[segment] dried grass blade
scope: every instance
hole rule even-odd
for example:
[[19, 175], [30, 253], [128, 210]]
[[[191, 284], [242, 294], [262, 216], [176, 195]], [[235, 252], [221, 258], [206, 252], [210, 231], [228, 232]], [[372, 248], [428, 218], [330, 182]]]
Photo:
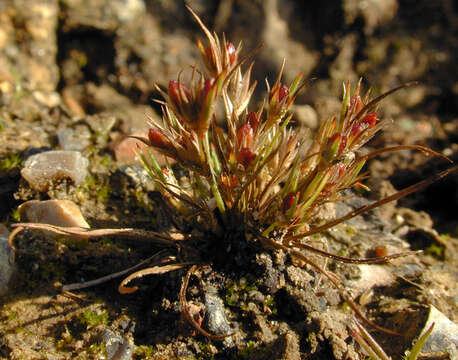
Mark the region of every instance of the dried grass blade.
[[363, 264], [370, 264], [385, 263], [390, 261], [390, 260], [411, 255], [415, 255], [423, 251], [408, 251], [394, 254], [385, 256], [369, 258], [351, 258], [339, 256], [316, 248], [309, 245], [296, 242], [292, 242], [292, 246], [310, 251], [335, 260], [346, 263]]
[[323, 225], [306, 232], [286, 237], [289, 241], [298, 239], [318, 233], [319, 233], [332, 227], [347, 220], [385, 204], [397, 200], [422, 189], [443, 178], [453, 172], [458, 170], [458, 164], [452, 167], [404, 189], [399, 191], [392, 195], [371, 204], [363, 206], [348, 213], [342, 217], [338, 218]]
[[146, 275], [152, 275], [163, 274], [172, 271], [179, 270], [193, 263], [186, 262], [186, 263], [173, 264], [160, 266], [156, 266], [138, 271], [130, 275], [122, 281], [117, 290], [122, 294], [127, 294], [132, 293], [138, 290], [138, 286], [127, 287], [126, 285], [130, 282], [135, 279], [140, 278]]

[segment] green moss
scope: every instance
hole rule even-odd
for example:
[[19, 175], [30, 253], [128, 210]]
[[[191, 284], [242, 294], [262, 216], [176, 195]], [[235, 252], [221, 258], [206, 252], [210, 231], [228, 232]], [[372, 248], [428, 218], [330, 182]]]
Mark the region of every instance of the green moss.
[[10, 154], [6, 156], [1, 158], [0, 159], [0, 171], [4, 172], [8, 172], [15, 168], [19, 168], [21, 166], [23, 158], [18, 154]]
[[68, 325], [64, 325], [65, 330], [64, 331], [61, 335], [61, 339], [59, 340], [58, 341], [56, 345], [57, 349], [63, 349], [70, 345], [74, 340], [74, 338], [71, 333], [67, 326]]
[[269, 307], [269, 309], [273, 315], [276, 315], [277, 313], [277, 311], [275, 299], [272, 295], [267, 295], [265, 299], [265, 304], [268, 309]]
[[78, 191], [82, 192], [89, 193], [90, 196], [94, 196], [99, 202], [106, 202], [110, 195], [112, 191], [111, 187], [109, 183], [109, 179], [104, 177], [98, 176], [90, 176], [86, 178], [84, 183], [79, 187]]
[[255, 341], [251, 340], [249, 340], [243, 348], [238, 351], [238, 356], [244, 359], [250, 359], [256, 351], [257, 349], [257, 344]]
[[201, 352], [197, 358], [199, 360], [213, 360], [214, 358], [214, 354], [212, 350], [212, 346], [211, 343], [196, 342]]
[[141, 346], [137, 346], [135, 351], [134, 355], [140, 357], [141, 359], [145, 359], [150, 358], [154, 355], [155, 350], [154, 346], [153, 346], [139, 345]]
[[98, 357], [96, 358], [102, 359], [107, 357], [107, 352], [106, 345], [102, 342], [100, 343], [94, 343], [90, 345], [88, 349], [90, 354], [92, 355], [96, 355]]
[[444, 246], [441, 245], [436, 243], [432, 243], [430, 246], [425, 249], [425, 253], [431, 255], [436, 258], [440, 260], [444, 260], [445, 258], [445, 250]]
[[20, 216], [19, 209], [17, 208], [13, 210], [11, 215], [14, 220], [18, 222], [20, 221]]
[[86, 309], [79, 317], [79, 321], [89, 329], [99, 325], [106, 325], [108, 324], [109, 316], [107, 312], [105, 311], [100, 312], [94, 311], [90, 309]]
[[18, 314], [17, 312], [13, 311], [9, 313], [8, 316], [8, 321], [11, 321], [17, 318]]
[[346, 225], [348, 226], [345, 226], [345, 230], [346, 234], [351, 235], [352, 235], [356, 234], [357, 230], [354, 227], [350, 226]]

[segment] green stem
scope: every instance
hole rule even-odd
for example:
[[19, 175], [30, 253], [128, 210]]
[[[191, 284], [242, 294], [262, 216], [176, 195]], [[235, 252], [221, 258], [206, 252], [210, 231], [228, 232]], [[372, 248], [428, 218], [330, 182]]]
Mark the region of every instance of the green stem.
[[217, 206], [222, 215], [226, 211], [224, 202], [219, 191], [214, 171], [212, 164], [212, 159], [210, 151], [210, 147], [208, 135], [208, 132], [206, 132], [203, 138], [202, 138], [206, 160], [210, 173], [210, 185], [213, 195], [215, 198]]

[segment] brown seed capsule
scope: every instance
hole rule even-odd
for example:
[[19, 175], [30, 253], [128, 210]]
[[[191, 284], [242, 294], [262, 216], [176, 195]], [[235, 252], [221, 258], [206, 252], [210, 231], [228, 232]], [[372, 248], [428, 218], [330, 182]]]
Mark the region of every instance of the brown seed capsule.
[[246, 148], [242, 148], [238, 154], [237, 157], [237, 161], [241, 164], [246, 168], [247, 168], [255, 157], [256, 156], [250, 149]]
[[387, 247], [384, 245], [376, 245], [374, 249], [374, 253], [376, 257], [382, 257], [387, 256], [388, 252]]

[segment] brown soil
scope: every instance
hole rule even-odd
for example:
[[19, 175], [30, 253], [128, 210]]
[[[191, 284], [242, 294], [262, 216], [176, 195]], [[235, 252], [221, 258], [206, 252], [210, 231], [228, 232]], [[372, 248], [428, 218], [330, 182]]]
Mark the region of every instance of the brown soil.
[[[124, 135], [147, 129], [147, 115], [158, 116], [156, 84], [163, 87], [182, 70], [198, 61], [194, 38], [203, 36], [181, 2], [130, 0], [92, 1], [90, 6], [83, 0], [19, 0], [0, 2], [0, 218], [5, 225], [14, 224], [17, 205], [29, 199], [70, 199], [76, 202], [93, 228], [128, 227], [159, 231], [173, 229], [161, 198], [150, 187], [138, 185], [118, 169], [122, 164], [114, 159], [112, 148]], [[100, 336], [108, 328], [135, 344], [133, 359], [362, 359], [366, 358], [348, 330], [352, 313], [334, 288], [310, 269], [303, 269], [282, 253], [256, 249], [242, 265], [233, 270], [220, 265], [198, 271], [191, 279], [187, 297], [207, 327], [205, 299], [215, 289], [233, 335], [222, 341], [210, 340], [199, 334], [182, 319], [178, 296], [185, 270], [138, 280], [139, 291], [126, 296], [116, 292], [121, 278], [65, 296], [61, 292], [62, 285], [90, 280], [131, 267], [158, 250], [153, 245], [132, 240], [103, 238], [87, 242], [51, 238], [30, 231], [19, 238], [16, 246], [28, 252], [16, 255], [16, 271], [8, 294], [0, 298], [0, 359], [101, 359], [106, 350]], [[457, 11], [452, 1], [371, 0], [368, 7], [360, 7], [358, 1], [225, 1], [189, 1], [208, 26], [224, 33], [235, 43], [243, 39], [245, 52], [263, 43], [264, 47], [256, 57], [255, 76], [259, 82], [257, 98], [264, 92], [264, 77], [272, 81], [286, 56], [285, 80], [290, 81], [299, 71], [316, 78], [296, 102], [311, 105], [321, 119], [336, 110], [342, 81], [364, 78], [377, 94], [403, 82], [419, 79], [422, 85], [404, 90], [385, 100], [380, 110], [396, 121], [369, 145], [376, 148], [389, 144], [422, 144], [458, 160]], [[379, 245], [393, 252], [411, 248], [425, 253], [374, 267], [329, 262], [328, 267], [342, 277], [364, 312], [377, 323], [404, 335], [393, 336], [374, 331], [373, 335], [393, 359], [400, 359], [424, 324], [429, 303], [456, 322], [458, 225], [455, 209], [458, 205], [458, 177], [455, 173], [420, 193], [340, 225], [314, 240], [327, 242], [332, 253], [355, 257], [370, 256]], [[41, 149], [60, 149], [57, 132], [68, 127], [89, 144], [82, 151], [90, 160], [90, 178], [80, 187], [63, 180], [46, 193], [37, 193], [19, 175], [21, 160]], [[369, 165], [373, 199], [385, 196], [447, 167], [442, 160], [428, 158], [421, 154], [407, 151], [380, 157]], [[357, 199], [327, 210], [340, 215], [368, 200]], [[431, 234], [434, 227], [442, 240]]]

